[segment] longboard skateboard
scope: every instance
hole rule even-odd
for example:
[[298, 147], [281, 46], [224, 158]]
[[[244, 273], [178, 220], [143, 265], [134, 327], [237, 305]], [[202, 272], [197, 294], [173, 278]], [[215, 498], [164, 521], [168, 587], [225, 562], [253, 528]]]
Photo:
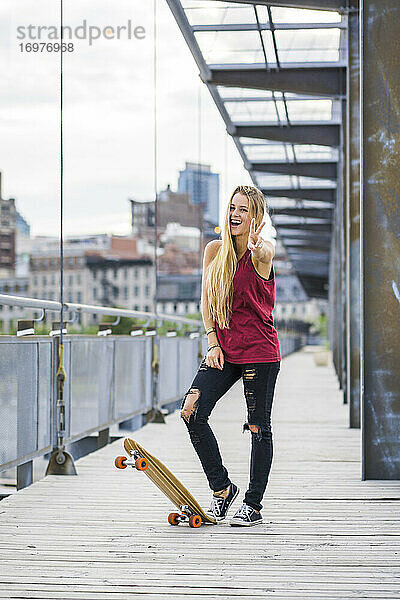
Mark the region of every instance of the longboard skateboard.
[[128, 437], [124, 441], [124, 447], [129, 457], [119, 456], [115, 459], [115, 466], [120, 469], [125, 469], [128, 465], [145, 473], [148, 477], [163, 493], [178, 508], [179, 512], [170, 513], [168, 517], [168, 522], [172, 525], [178, 525], [182, 522], [188, 522], [190, 527], [196, 528], [201, 526], [204, 523], [216, 524], [216, 520], [210, 517], [206, 514], [193, 496], [185, 487], [169, 470], [165, 465], [141, 446], [134, 440]]

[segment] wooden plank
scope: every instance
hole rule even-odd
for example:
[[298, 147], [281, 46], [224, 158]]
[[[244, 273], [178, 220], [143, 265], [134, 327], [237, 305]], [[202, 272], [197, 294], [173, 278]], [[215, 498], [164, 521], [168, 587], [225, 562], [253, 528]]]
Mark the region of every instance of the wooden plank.
[[[100, 600], [126, 599], [144, 597], [148, 600], [188, 597], [192, 600], [272, 597], [278, 600], [313, 598], [400, 598], [400, 481], [360, 481], [359, 432], [347, 428], [347, 407], [343, 406], [331, 367], [314, 367], [311, 354], [300, 352], [285, 359], [279, 376], [273, 414], [274, 460], [263, 511], [264, 524], [248, 529], [231, 528], [227, 522], [191, 530], [187, 526], [171, 527], [166, 522], [167, 513], [174, 508], [143, 474], [132, 471], [117, 471], [113, 466], [114, 457], [124, 452], [120, 441], [77, 461], [78, 477], [48, 477], [0, 502], [0, 598], [18, 598]], [[177, 413], [167, 417], [167, 425], [150, 424], [135, 434], [139, 442], [163, 461], [190, 490], [205, 509], [209, 504], [210, 494], [205, 477], [188, 438], [186, 429]], [[236, 506], [240, 504], [248, 481], [250, 435], [241, 434], [241, 425], [246, 418], [242, 384], [238, 382], [215, 409], [211, 421], [232, 479], [242, 489]]]

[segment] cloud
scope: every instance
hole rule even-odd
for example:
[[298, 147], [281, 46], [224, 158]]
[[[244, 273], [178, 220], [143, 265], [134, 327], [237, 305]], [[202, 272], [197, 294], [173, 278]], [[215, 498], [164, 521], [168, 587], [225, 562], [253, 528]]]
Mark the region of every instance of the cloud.
[[[123, 25], [130, 18], [134, 25], [143, 25], [147, 31], [145, 40], [99, 40], [90, 47], [84, 42], [76, 43], [75, 52], [64, 54], [64, 159], [66, 232], [103, 231], [106, 226], [115, 226], [120, 232], [130, 220], [127, 198], [152, 199], [154, 187], [153, 40], [152, 1], [124, 0], [112, 4], [107, 0], [64, 0], [65, 23], [78, 24], [84, 20], [97, 25]], [[56, 24], [59, 17], [59, 4], [53, 0], [8, 0], [2, 0], [0, 11], [0, 67], [3, 74], [0, 90], [0, 169], [3, 174], [3, 197], [16, 197], [18, 207], [31, 224], [33, 233], [48, 234], [58, 230], [60, 187], [60, 55], [55, 53], [21, 53], [16, 36], [16, 26], [30, 24]], [[178, 173], [186, 161], [202, 160], [222, 174], [222, 189], [233, 188], [238, 182], [250, 181], [235, 147], [226, 134], [224, 124], [207, 91], [199, 79], [196, 65], [166, 3], [158, 1], [158, 75], [157, 90], [158, 124], [158, 184], [160, 190], [168, 183], [176, 185]], [[198, 126], [198, 93], [202, 86], [202, 128], [200, 145]]]

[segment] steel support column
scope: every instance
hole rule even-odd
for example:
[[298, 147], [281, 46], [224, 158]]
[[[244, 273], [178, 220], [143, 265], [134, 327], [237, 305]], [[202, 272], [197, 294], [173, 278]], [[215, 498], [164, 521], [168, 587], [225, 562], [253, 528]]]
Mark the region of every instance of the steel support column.
[[347, 392], [349, 407], [349, 422], [350, 428], [360, 428], [360, 422], [360, 260], [360, 116], [360, 59], [359, 12], [351, 12], [348, 16], [348, 67], [347, 90], [347, 155], [346, 159], [347, 171], [347, 198], [348, 202], [347, 223], [347, 244], [346, 253], [347, 271], [347, 377], [348, 381]]
[[400, 182], [399, 175], [400, 153], [400, 88], [399, 67], [400, 45], [400, 4], [398, 0], [362, 0], [361, 5], [361, 263], [362, 289], [361, 326], [362, 452], [362, 479], [400, 479], [400, 240]]

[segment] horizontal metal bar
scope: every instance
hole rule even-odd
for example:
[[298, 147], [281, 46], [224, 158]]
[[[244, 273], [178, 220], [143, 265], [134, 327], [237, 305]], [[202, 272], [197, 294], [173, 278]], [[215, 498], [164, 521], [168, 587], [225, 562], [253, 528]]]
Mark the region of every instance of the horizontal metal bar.
[[265, 31], [277, 30], [302, 30], [325, 29], [346, 29], [346, 23], [342, 22], [300, 23], [275, 23], [272, 29], [270, 23], [260, 23], [258, 26], [257, 23], [234, 23], [212, 24], [203, 24], [191, 25], [192, 31], [199, 32], [250, 31], [267, 30]]
[[[239, 97], [231, 96], [223, 96], [221, 98], [224, 103], [228, 103], [229, 102], [233, 103], [254, 102], [275, 102], [284, 99], [276, 95], [275, 98], [268, 96], [265, 97], [261, 96], [243, 96]], [[302, 95], [298, 94], [298, 95], [284, 98], [288, 104], [299, 101], [312, 101], [312, 102], [324, 100], [330, 100], [335, 102], [336, 100], [329, 96], [318, 96]]]
[[333, 122], [311, 122], [293, 123], [283, 126], [278, 123], [254, 122], [252, 123], [235, 123], [228, 132], [232, 135], [239, 137], [262, 139], [276, 141], [283, 143], [298, 144], [309, 144], [333, 147], [338, 147], [340, 142], [340, 124]]
[[[346, 6], [346, 0], [227, 0], [232, 3], [259, 5], [284, 7], [291, 8], [311, 9], [325, 11], [332, 11], [341, 13], [346, 12], [349, 10], [355, 10], [351, 2], [349, 7]], [[225, 0], [216, 0], [220, 2]]]
[[335, 180], [337, 176], [337, 162], [324, 160], [318, 161], [314, 160], [290, 162], [280, 161], [260, 161], [262, 160], [249, 162], [248, 166], [249, 170], [252, 170], [257, 173], [273, 173], [277, 174], [301, 176]]
[[324, 208], [326, 209], [305, 208], [301, 207], [302, 208], [277, 208], [272, 211], [272, 214], [275, 216], [283, 215], [288, 216], [294, 216], [310, 218], [325, 219], [331, 220], [333, 213], [333, 209]]
[[334, 202], [336, 195], [336, 188], [299, 188], [295, 189], [291, 188], [270, 188], [262, 187], [261, 190], [266, 197], [282, 197], [292, 199], [298, 199], [309, 200]]
[[215, 85], [277, 91], [295, 93], [315, 95], [324, 95], [336, 97], [345, 95], [345, 65], [338, 63], [328, 63], [318, 66], [314, 63], [282, 65], [278, 71], [278, 65], [268, 64], [268, 70], [263, 62], [252, 65], [209, 65], [210, 75], [208, 82]]
[[40, 450], [36, 451], [14, 460], [0, 465], [0, 472], [14, 468], [29, 461], [39, 457], [47, 453], [51, 452], [52, 448], [51, 446], [47, 446]]
[[[168, 315], [161, 313], [154, 313], [100, 306], [71, 303], [64, 303], [64, 311], [74, 310], [80, 313], [96, 314], [134, 318], [139, 318], [156, 319], [160, 321], [172, 321], [202, 327], [203, 322], [173, 315]], [[0, 294], [0, 305], [17, 306], [35, 309], [43, 309], [56, 312], [61, 310], [61, 302]]]

